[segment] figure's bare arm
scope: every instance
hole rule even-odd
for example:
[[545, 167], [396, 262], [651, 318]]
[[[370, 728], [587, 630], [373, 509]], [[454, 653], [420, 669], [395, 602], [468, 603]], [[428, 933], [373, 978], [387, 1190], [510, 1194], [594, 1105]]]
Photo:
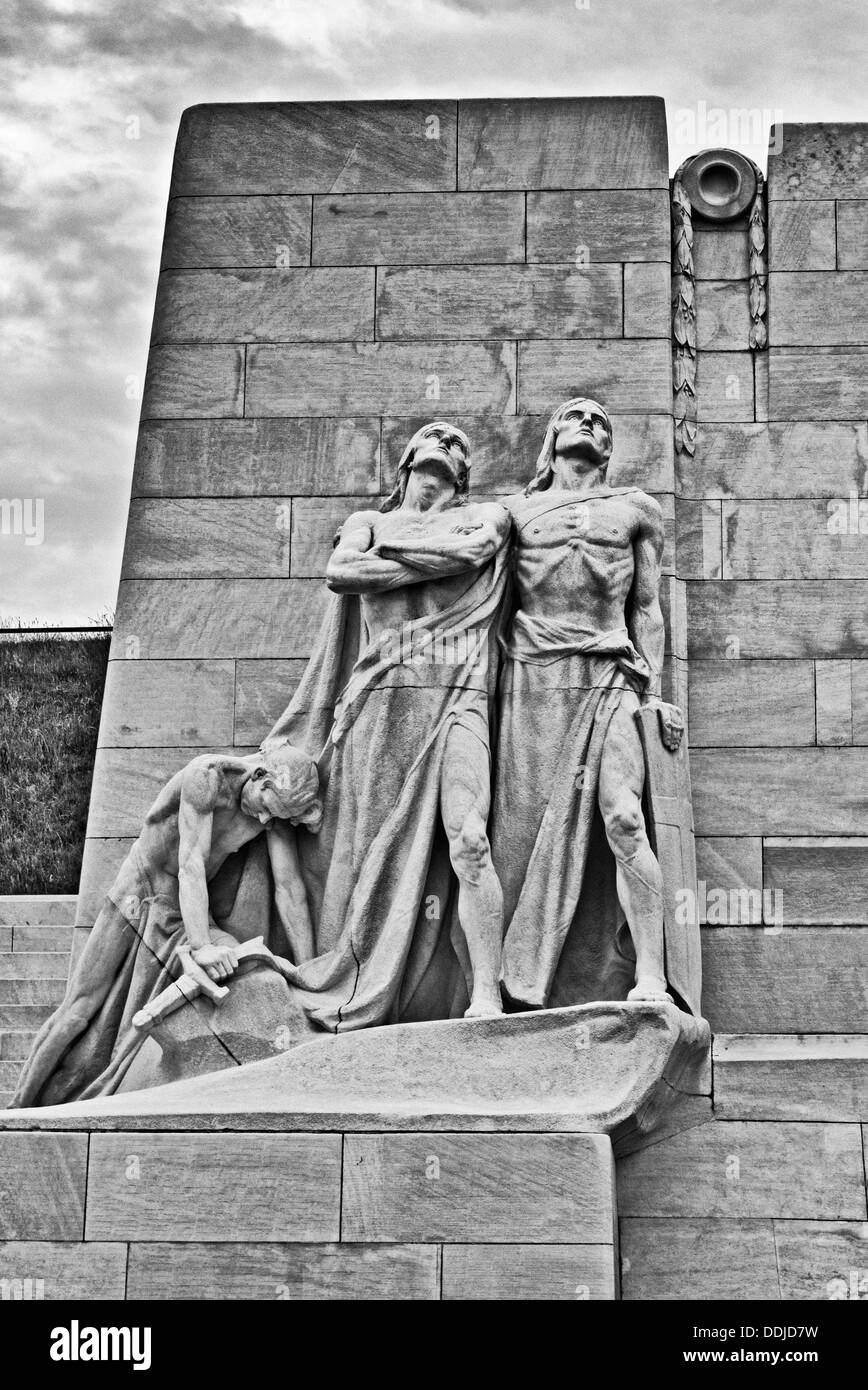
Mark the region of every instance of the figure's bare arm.
[[409, 536], [404, 540], [399, 536], [389, 536], [376, 547], [379, 554], [408, 564], [428, 575], [447, 575], [483, 567], [508, 539], [511, 523], [508, 512], [498, 504], [482, 504], [463, 514], [457, 510], [455, 523], [449, 532], [427, 537]]
[[634, 541], [634, 577], [631, 606], [627, 623], [629, 634], [635, 646], [652, 670], [652, 676], [648, 693], [652, 696], [659, 696], [665, 644], [664, 622], [659, 600], [659, 589], [664, 538], [663, 519], [660, 507], [654, 499], [643, 495], [640, 504], [640, 521]]
[[291, 949], [294, 963], [298, 966], [315, 955], [313, 928], [306, 891], [299, 866], [296, 829], [285, 821], [275, 820], [265, 833], [275, 886], [275, 904]]
[[178, 820], [179, 847], [178, 862], [179, 906], [192, 958], [213, 982], [222, 979], [234, 972], [237, 960], [231, 948], [212, 945], [210, 932], [207, 863], [211, 848], [214, 812], [219, 794], [219, 773], [217, 768], [198, 758], [185, 770], [182, 778]]
[[340, 538], [328, 562], [326, 580], [328, 587], [336, 592], [359, 593], [384, 591], [419, 582], [425, 577], [406, 565], [391, 559], [384, 558], [373, 546], [373, 521], [375, 514], [362, 512], [351, 515], [341, 529]]

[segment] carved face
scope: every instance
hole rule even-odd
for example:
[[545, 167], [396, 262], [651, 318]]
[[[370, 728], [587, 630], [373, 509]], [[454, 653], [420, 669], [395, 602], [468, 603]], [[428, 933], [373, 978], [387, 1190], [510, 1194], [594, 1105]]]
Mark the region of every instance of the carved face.
[[414, 450], [412, 458], [409, 462], [409, 474], [405, 499], [409, 505], [424, 511], [436, 505], [450, 502], [458, 490], [459, 481], [466, 472], [466, 452], [461, 436], [447, 428], [438, 426], [426, 432]]
[[588, 399], [576, 399], [563, 408], [563, 413], [555, 425], [555, 436], [554, 449], [556, 457], [568, 456], [576, 460], [585, 459], [594, 466], [601, 466], [608, 461], [612, 448], [612, 436], [611, 425], [607, 412], [595, 401]]

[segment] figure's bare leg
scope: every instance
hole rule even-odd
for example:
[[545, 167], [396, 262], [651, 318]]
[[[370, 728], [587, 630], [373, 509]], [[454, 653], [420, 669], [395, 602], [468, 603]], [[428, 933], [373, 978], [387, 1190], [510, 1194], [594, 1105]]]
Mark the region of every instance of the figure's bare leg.
[[472, 732], [455, 724], [448, 734], [441, 783], [441, 813], [449, 841], [451, 861], [459, 882], [458, 917], [466, 940], [473, 973], [472, 998], [465, 1017], [495, 1016], [503, 1012], [500, 987], [503, 905], [501, 886], [492, 862], [486, 828], [490, 799], [490, 761], [487, 748]]
[[617, 893], [628, 923], [636, 953], [636, 983], [627, 996], [632, 1000], [655, 1000], [667, 998], [664, 962], [662, 872], [647, 837], [641, 802], [644, 779], [644, 758], [634, 716], [639, 700], [629, 694], [622, 700], [609, 725], [602, 755], [599, 782], [599, 802], [609, 844], [616, 859]]

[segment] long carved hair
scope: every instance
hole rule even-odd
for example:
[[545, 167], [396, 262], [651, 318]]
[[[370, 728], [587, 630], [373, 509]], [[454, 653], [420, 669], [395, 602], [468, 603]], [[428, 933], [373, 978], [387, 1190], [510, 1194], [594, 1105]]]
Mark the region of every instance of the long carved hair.
[[[559, 425], [565, 416], [581, 404], [587, 404], [596, 407], [603, 415], [607, 421], [610, 453], [613, 439], [611, 420], [605, 408], [592, 398], [576, 397], [565, 402], [554, 411], [548, 423], [542, 448], [536, 463], [535, 476], [525, 488], [525, 496], [549, 488], [552, 482], [555, 453], [555, 442]], [[604, 470], [608, 465], [608, 458], [603, 466]]]
[[392, 491], [381, 504], [379, 510], [383, 512], [388, 512], [401, 506], [405, 496], [412, 463], [416, 450], [425, 439], [433, 435], [440, 437], [450, 436], [457, 442], [463, 452], [465, 462], [460, 466], [456, 487], [456, 504], [463, 505], [469, 500], [470, 443], [467, 435], [459, 428], [443, 421], [436, 421], [423, 426], [412, 436], [403, 453], [398, 465], [395, 485]]

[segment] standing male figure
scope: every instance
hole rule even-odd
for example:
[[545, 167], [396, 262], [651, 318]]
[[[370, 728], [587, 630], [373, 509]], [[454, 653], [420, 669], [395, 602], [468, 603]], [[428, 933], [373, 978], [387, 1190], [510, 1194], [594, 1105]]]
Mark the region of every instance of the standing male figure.
[[[503, 884], [505, 903], [504, 986], [514, 1004], [541, 1007], [622, 998], [649, 1000], [667, 999], [661, 870], [647, 836], [642, 803], [646, 767], [635, 716], [642, 701], [658, 705], [667, 746], [677, 749], [683, 727], [678, 710], [658, 700], [665, 630], [658, 595], [664, 527], [658, 503], [636, 487], [610, 487], [605, 476], [613, 444], [609, 415], [596, 401], [578, 398], [567, 402], [552, 415], [534, 479], [522, 495], [507, 500], [515, 528], [515, 609], [505, 642], [506, 659], [501, 683], [501, 723], [492, 832], [494, 862]], [[626, 918], [636, 962], [620, 928]]]

